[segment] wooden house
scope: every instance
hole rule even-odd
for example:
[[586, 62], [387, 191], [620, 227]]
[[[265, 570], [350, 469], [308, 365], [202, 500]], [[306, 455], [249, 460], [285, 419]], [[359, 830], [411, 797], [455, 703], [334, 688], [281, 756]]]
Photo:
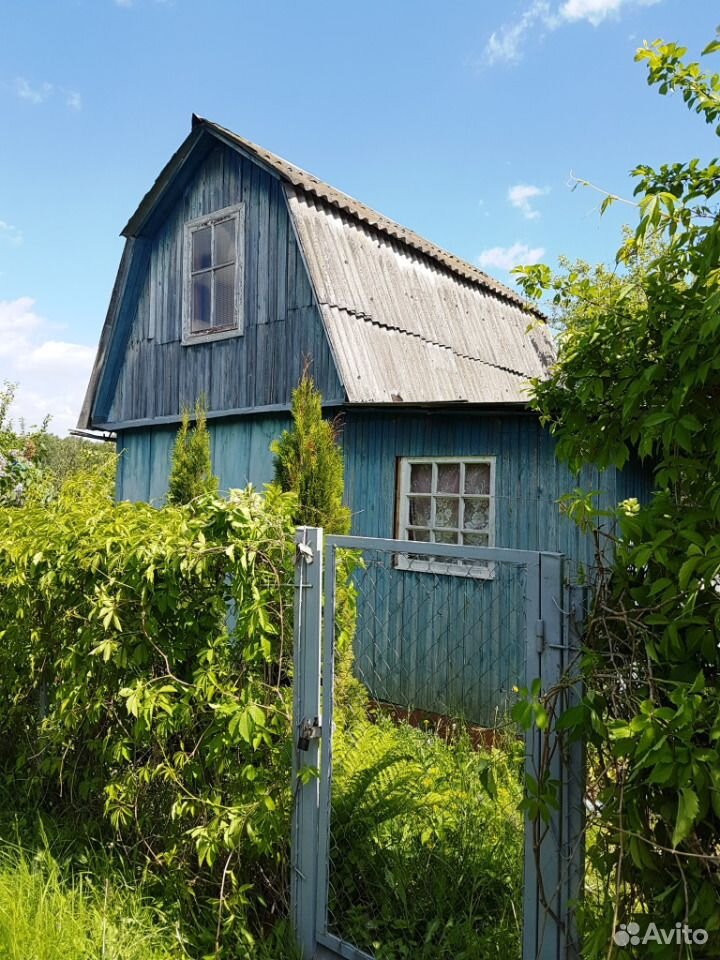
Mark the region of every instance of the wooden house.
[[117, 492], [121, 499], [161, 500], [166, 491], [172, 445], [183, 408], [206, 396], [214, 468], [223, 489], [272, 480], [271, 442], [288, 424], [291, 393], [308, 358], [328, 415], [342, 414], [347, 497], [356, 534], [564, 552], [578, 562], [592, 561], [592, 546], [560, 512], [557, 499], [578, 485], [601, 491], [605, 506], [637, 493], [641, 480], [636, 470], [597, 472], [590, 466], [579, 479], [555, 461], [553, 440], [526, 404], [528, 378], [544, 376], [553, 360], [553, 343], [546, 327], [509, 288], [290, 163], [211, 122], [193, 116], [192, 131], [168, 163], [123, 230], [126, 242], [78, 427], [114, 432], [121, 454]]

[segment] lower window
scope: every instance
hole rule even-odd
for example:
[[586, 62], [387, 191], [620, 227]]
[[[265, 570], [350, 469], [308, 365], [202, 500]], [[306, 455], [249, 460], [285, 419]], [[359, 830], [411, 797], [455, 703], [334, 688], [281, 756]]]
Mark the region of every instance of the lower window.
[[[447, 458], [401, 458], [399, 462], [398, 483], [398, 538], [420, 542], [484, 547], [494, 546], [494, 509], [495, 457], [473, 457]], [[467, 576], [492, 577], [492, 564], [486, 561], [473, 561], [442, 558], [399, 555], [396, 562], [401, 568]]]

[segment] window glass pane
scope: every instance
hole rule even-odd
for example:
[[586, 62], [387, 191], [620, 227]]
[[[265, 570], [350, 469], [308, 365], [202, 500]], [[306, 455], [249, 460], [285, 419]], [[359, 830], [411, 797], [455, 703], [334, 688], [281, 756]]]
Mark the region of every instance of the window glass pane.
[[192, 232], [192, 270], [195, 271], [209, 268], [211, 265], [211, 227], [207, 227]]
[[225, 264], [235, 261], [235, 219], [230, 219], [218, 223], [215, 227], [215, 250], [214, 265]]
[[432, 463], [417, 463], [410, 466], [410, 491], [414, 493], [428, 493], [431, 491], [432, 477]]
[[458, 527], [459, 504], [459, 500], [452, 498], [437, 497], [436, 500], [436, 506], [435, 527]]
[[455, 544], [458, 542], [458, 533], [455, 531], [436, 531], [434, 533], [434, 543]]
[[459, 494], [460, 478], [460, 463], [438, 463], [437, 491], [443, 493], [452, 493]]
[[483, 530], [488, 528], [489, 524], [489, 498], [464, 499], [464, 527], [471, 530]]
[[474, 533], [476, 534], [465, 533], [463, 536], [463, 541], [464, 545], [473, 546], [488, 546], [489, 539], [488, 534], [484, 534]]
[[411, 497], [409, 505], [409, 519], [410, 525], [417, 526], [429, 526], [430, 522], [431, 508], [431, 501], [430, 497]]
[[412, 541], [423, 542], [430, 542], [430, 531], [428, 530], [412, 529], [408, 531], [408, 539]]
[[234, 296], [235, 290], [235, 265], [218, 269], [213, 272], [215, 288], [215, 311], [214, 326], [218, 328], [233, 326], [235, 322]]
[[490, 494], [490, 465], [487, 463], [466, 463], [465, 468], [465, 493], [472, 494]]
[[211, 326], [211, 277], [209, 273], [197, 275], [192, 278], [192, 313], [191, 332], [203, 331]]

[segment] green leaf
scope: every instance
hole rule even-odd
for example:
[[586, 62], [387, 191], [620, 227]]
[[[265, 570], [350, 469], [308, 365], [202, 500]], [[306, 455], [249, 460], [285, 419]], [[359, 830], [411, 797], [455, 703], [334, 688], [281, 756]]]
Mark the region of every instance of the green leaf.
[[681, 565], [678, 576], [678, 582], [680, 589], [685, 590], [689, 583], [691, 577], [697, 568], [701, 558], [694, 556], [689, 558]]
[[240, 735], [245, 742], [251, 743], [254, 731], [254, 724], [251, 716], [249, 710], [244, 710], [239, 717], [238, 728]]
[[689, 836], [696, 821], [699, 811], [699, 800], [695, 790], [689, 787], [682, 787], [678, 794], [678, 804], [676, 821], [672, 839], [672, 848], [677, 848], [681, 842]]

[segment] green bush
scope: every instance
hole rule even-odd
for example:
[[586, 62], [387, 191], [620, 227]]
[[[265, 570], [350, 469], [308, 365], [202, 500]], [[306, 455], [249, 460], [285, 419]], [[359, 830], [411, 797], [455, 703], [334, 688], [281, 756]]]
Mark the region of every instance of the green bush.
[[275, 479], [284, 490], [292, 490], [297, 494], [295, 522], [299, 525], [323, 527], [327, 533], [346, 534], [350, 532], [350, 512], [348, 507], [343, 505], [344, 471], [342, 452], [338, 444], [338, 426], [322, 417], [322, 397], [306, 371], [292, 397], [293, 424], [291, 430], [283, 432], [280, 438], [272, 444], [272, 451], [275, 455]]
[[186, 407], [183, 411], [181, 424], [178, 431], [173, 451], [172, 466], [169, 478], [167, 499], [168, 503], [187, 504], [202, 496], [217, 494], [219, 485], [218, 479], [212, 472], [210, 441], [206, 423], [205, 400], [199, 399], [195, 407], [195, 425], [190, 427], [190, 412]]
[[[81, 956], [71, 938], [84, 929], [91, 944], [99, 922], [109, 932], [116, 916], [99, 912], [97, 893], [118, 888], [120, 875], [152, 899], [160, 916], [157, 945], [149, 939], [147, 956], [165, 957], [162, 931], [169, 923], [186, 946], [188, 956], [262, 960], [297, 960], [287, 918], [292, 736], [291, 722], [295, 496], [270, 485], [264, 494], [234, 490], [225, 501], [209, 494], [158, 509], [142, 503], [114, 503], [108, 491], [109, 463], [103, 471], [72, 476], [55, 499], [0, 510], [0, 810], [9, 796], [31, 835], [37, 814], [62, 838], [72, 837], [61, 869], [21, 854], [0, 871], [6, 902], [26, 903], [41, 875], [53, 897], [6, 919], [10, 939], [31, 922], [42, 932], [50, 910], [69, 911], [66, 957]], [[367, 697], [348, 686], [352, 708], [336, 713], [335, 862], [341, 864], [333, 909], [349, 938], [370, 937], [381, 960], [407, 957], [442, 959], [517, 953], [521, 849], [519, 759], [513, 740], [506, 751], [477, 752], [463, 739], [450, 746], [432, 734], [370, 716]], [[354, 627], [353, 589], [347, 586], [342, 646], [349, 651]], [[139, 915], [138, 899], [128, 894], [116, 914]], [[134, 941], [127, 940], [126, 957], [133, 958]], [[366, 885], [350, 896], [359, 877]]]
[[[560, 719], [560, 728], [589, 743], [589, 794], [594, 804], [586, 845], [591, 872], [583, 928], [587, 957], [614, 957], [613, 928], [636, 913], [646, 914], [667, 928], [682, 927], [708, 931], [716, 942], [720, 931], [720, 683], [720, 420], [716, 415], [720, 386], [720, 163], [694, 158], [653, 168], [643, 165], [635, 168], [638, 224], [618, 250], [614, 271], [566, 262], [557, 277], [543, 264], [523, 269], [527, 293], [549, 292], [562, 321], [557, 364], [548, 380], [534, 383], [533, 404], [557, 438], [557, 454], [573, 468], [590, 461], [601, 468], [643, 458], [655, 488], [645, 504], [630, 497], [615, 510], [615, 558], [605, 565], [600, 549], [594, 578], [595, 602], [587, 623], [581, 672], [586, 694]], [[686, 49], [659, 40], [640, 49], [635, 58], [648, 64], [648, 80], [662, 94], [673, 93], [720, 135], [720, 75], [685, 59]], [[569, 515], [588, 523], [592, 495], [569, 500]], [[672, 952], [677, 958], [699, 955], [687, 941]], [[705, 56], [720, 53], [720, 38], [705, 48]], [[619, 198], [607, 195], [603, 209]]]
[[292, 497], [270, 487], [265, 498], [250, 490], [157, 510], [145, 504], [112, 503], [103, 476], [80, 476], [65, 484], [56, 502], [0, 510], [0, 771], [19, 796], [67, 822], [92, 823], [142, 869], [150, 868], [158, 891], [197, 932], [203, 949], [214, 948], [216, 939], [238, 941], [237, 949], [252, 950], [251, 928], [284, 913], [290, 797], [289, 793], [293, 574]]

